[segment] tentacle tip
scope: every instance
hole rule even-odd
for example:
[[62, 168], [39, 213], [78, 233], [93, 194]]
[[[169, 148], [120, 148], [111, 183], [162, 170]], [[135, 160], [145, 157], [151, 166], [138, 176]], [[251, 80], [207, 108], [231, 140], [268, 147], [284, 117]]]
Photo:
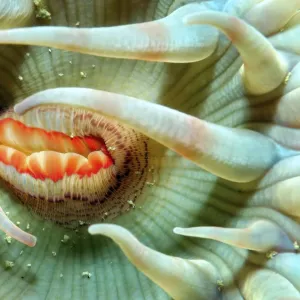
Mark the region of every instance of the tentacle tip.
[[88, 231], [89, 234], [93, 235], [97, 235], [102, 233], [101, 229], [101, 225], [99, 224], [96, 224], [89, 226]]
[[173, 233], [180, 235], [183, 235], [184, 233], [184, 229], [179, 227], [176, 227], [173, 229]]
[[29, 247], [35, 247], [37, 242], [37, 237], [32, 235], [31, 235], [29, 240], [27, 244]]
[[188, 25], [192, 25], [197, 23], [198, 19], [199, 19], [198, 14], [192, 14], [188, 15], [184, 17], [183, 18], [182, 20], [183, 24]]
[[14, 112], [17, 114], [22, 115], [20, 114], [24, 113], [24, 109], [22, 109], [22, 105], [19, 103], [18, 105], [17, 103], [14, 107]]

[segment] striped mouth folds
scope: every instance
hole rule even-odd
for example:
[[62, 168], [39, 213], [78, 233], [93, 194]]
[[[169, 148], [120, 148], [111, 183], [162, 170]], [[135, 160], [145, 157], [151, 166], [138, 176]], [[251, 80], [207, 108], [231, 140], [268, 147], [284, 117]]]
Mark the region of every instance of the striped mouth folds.
[[42, 180], [49, 179], [55, 182], [61, 180], [66, 176], [78, 175], [80, 179], [86, 176], [90, 177], [104, 169], [111, 167], [113, 164], [113, 160], [105, 145], [104, 141], [100, 138], [88, 136], [81, 137], [75, 136], [69, 136], [63, 133], [55, 131], [45, 131], [44, 129], [29, 127], [20, 122], [10, 118], [5, 118], [0, 121], [0, 160], [4, 165], [13, 167], [20, 174], [27, 174], [36, 179]]
[[82, 222], [115, 217], [128, 208], [128, 200], [135, 201], [141, 191], [145, 181], [143, 169], [148, 165], [147, 144], [147, 139], [135, 131], [93, 112], [80, 109], [75, 109], [65, 106], [44, 106], [31, 110], [21, 117], [9, 110], [0, 116], [0, 176], [13, 190], [18, 197], [24, 204], [43, 217], [65, 225], [72, 226]]

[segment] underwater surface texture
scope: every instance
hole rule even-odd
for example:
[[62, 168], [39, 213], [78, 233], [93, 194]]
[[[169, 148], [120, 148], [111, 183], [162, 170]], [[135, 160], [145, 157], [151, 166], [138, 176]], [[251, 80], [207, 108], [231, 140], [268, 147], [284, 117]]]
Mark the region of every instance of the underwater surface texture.
[[4, 0], [0, 2], [0, 178], [0, 300], [73, 299], [150, 299], [205, 299], [252, 300], [300, 299], [300, 38], [300, 0]]

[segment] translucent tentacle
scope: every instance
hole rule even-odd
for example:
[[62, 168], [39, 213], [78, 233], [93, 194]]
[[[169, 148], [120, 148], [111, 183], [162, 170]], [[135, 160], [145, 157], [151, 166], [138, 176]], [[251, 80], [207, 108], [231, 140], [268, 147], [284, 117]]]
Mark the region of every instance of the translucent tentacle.
[[190, 260], [169, 256], [153, 250], [147, 247], [140, 242], [127, 230], [121, 226], [105, 224], [97, 224], [89, 227], [89, 233], [95, 235], [100, 234], [109, 237], [115, 241], [120, 247], [129, 260], [142, 272], [165, 290], [173, 299], [219, 299], [219, 292], [217, 288], [217, 273], [215, 269], [209, 262], [202, 260]]
[[272, 166], [284, 153], [269, 139], [253, 131], [229, 128], [207, 122], [172, 109], [156, 104], [117, 94], [82, 88], [59, 88], [47, 90], [36, 94], [15, 106], [15, 112], [21, 113], [37, 105], [51, 103], [78, 106], [93, 110], [122, 122], [148, 136], [196, 163], [203, 168], [219, 176], [233, 181], [244, 182], [256, 179]]
[[218, 28], [225, 33], [237, 48], [243, 60], [243, 66], [241, 69], [241, 75], [244, 81], [245, 86], [248, 92], [255, 95], [263, 94], [271, 91], [278, 87], [284, 80], [288, 72], [286, 61], [276, 51], [268, 40], [257, 30], [240, 19], [221, 12], [203, 12], [193, 14], [184, 18], [184, 22], [187, 24], [209, 24]]

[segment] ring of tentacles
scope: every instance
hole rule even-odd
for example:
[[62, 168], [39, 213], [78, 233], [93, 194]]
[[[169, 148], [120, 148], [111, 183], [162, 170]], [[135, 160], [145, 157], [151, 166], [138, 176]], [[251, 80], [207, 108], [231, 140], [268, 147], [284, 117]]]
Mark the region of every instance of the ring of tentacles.
[[[298, 253], [300, 204], [299, 196], [300, 176], [300, 103], [300, 0], [267, 0], [221, 1], [160, 1], [159, 6], [165, 15], [153, 21], [103, 27], [85, 28], [78, 22], [73, 27], [55, 26], [39, 26], [25, 27], [34, 11], [32, 1], [13, 1], [11, 12], [3, 20], [16, 20], [0, 31], [0, 44], [42, 46], [41, 51], [51, 52], [65, 50], [109, 59], [122, 59], [126, 62], [151, 61], [153, 66], [175, 66], [184, 76], [174, 75], [176, 82], [167, 82], [172, 88], [156, 93], [157, 99], [149, 99], [143, 87], [118, 93], [118, 88], [97, 89], [88, 85], [78, 86], [67, 85], [39, 90], [2, 112], [0, 119], [0, 177], [32, 218], [40, 218], [49, 225], [78, 235], [76, 241], [84, 245], [87, 228], [81, 225], [92, 224], [88, 229], [88, 234], [109, 236], [119, 246], [131, 263], [164, 290], [167, 294], [151, 284], [154, 296], [141, 287], [136, 291], [129, 290], [118, 298], [163, 299], [170, 297], [177, 299], [300, 299], [300, 258]], [[5, 210], [1, 209], [0, 228], [9, 236], [34, 249], [42, 246], [43, 230], [36, 236], [33, 228], [22, 228]], [[153, 244], [146, 234], [133, 228], [139, 223], [155, 237], [157, 231], [161, 231], [160, 244]], [[106, 299], [116, 299], [107, 292], [106, 297], [96, 288], [96, 296], [102, 295]], [[101, 280], [98, 272], [93, 271], [98, 274], [93, 283], [94, 289]], [[83, 262], [88, 250], [79, 253]], [[85, 271], [82, 275], [90, 278], [93, 272]], [[85, 248], [101, 249], [90, 243]], [[44, 1], [34, 1], [38, 9]], [[69, 235], [65, 235], [62, 243], [68, 243]], [[160, 219], [162, 226], [156, 226], [155, 219]], [[85, 79], [89, 75], [82, 71], [80, 76]], [[161, 77], [149, 84], [155, 86]], [[44, 14], [50, 16], [45, 5]], [[100, 237], [88, 238], [93, 241]], [[21, 81], [26, 79], [19, 75]]]

